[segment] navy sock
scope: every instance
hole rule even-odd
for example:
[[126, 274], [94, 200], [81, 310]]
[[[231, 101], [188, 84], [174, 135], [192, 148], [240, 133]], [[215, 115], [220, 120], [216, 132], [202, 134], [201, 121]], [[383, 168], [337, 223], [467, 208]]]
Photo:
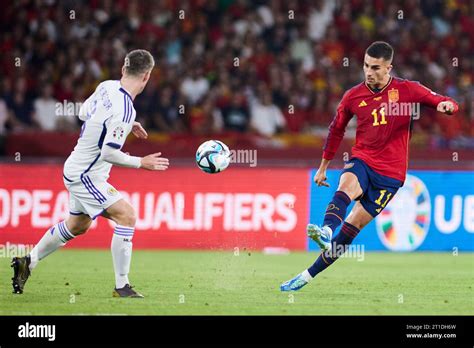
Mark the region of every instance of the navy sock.
[[332, 229], [333, 233], [342, 222], [343, 222], [346, 215], [346, 211], [348, 206], [351, 202], [351, 200], [347, 194], [342, 191], [336, 191], [331, 202], [328, 204], [323, 222], [323, 226], [326, 225]]
[[322, 252], [312, 266], [308, 268], [308, 271], [312, 277], [316, 276], [319, 273], [328, 267], [342, 255], [347, 249], [359, 232], [360, 230], [354, 226], [346, 222], [345, 221], [338, 235], [332, 239], [332, 249], [329, 251]]

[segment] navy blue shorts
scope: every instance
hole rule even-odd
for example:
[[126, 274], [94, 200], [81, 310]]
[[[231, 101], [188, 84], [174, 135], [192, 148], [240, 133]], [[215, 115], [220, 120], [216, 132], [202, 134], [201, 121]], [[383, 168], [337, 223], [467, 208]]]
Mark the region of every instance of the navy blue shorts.
[[361, 196], [357, 197], [355, 200], [360, 202], [365, 209], [374, 217], [375, 217], [381, 212], [403, 184], [403, 182], [380, 174], [371, 169], [365, 162], [357, 158], [351, 158], [345, 165], [342, 174], [346, 172], [350, 172], [356, 175], [363, 192]]

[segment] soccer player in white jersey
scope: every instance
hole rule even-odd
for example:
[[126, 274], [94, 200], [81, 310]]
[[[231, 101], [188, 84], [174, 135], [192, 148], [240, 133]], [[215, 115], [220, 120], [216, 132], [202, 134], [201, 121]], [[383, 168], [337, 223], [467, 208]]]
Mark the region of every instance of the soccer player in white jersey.
[[79, 113], [80, 119], [84, 121], [77, 145], [65, 163], [63, 177], [64, 183], [70, 194], [69, 217], [53, 226], [48, 230], [28, 256], [13, 258], [12, 263], [14, 269], [13, 284], [13, 293], [22, 294], [24, 286], [32, 270], [37, 266], [38, 262], [74, 238], [86, 232], [95, 218], [100, 215], [114, 221], [116, 225], [112, 239], [111, 248], [116, 281], [113, 297], [144, 297], [131, 288], [128, 276], [131, 260], [132, 242], [136, 217], [134, 209], [107, 180], [112, 165], [151, 170], [167, 170], [169, 163], [168, 159], [160, 157], [161, 153], [152, 154], [142, 158], [128, 155], [120, 151], [130, 131], [139, 138], [147, 138], [147, 133], [135, 119], [136, 113], [133, 106], [133, 99], [145, 89], [154, 65], [154, 59], [147, 50], [135, 50], [128, 53], [123, 67], [121, 80], [110, 80], [100, 83], [93, 94], [84, 102]]

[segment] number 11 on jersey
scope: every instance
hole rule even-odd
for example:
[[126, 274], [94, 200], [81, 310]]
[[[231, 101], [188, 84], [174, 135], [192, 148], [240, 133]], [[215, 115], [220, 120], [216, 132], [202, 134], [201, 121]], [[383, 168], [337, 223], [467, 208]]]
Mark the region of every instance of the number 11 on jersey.
[[373, 126], [377, 126], [387, 124], [387, 122], [385, 118], [385, 111], [383, 106], [380, 110], [381, 120], [379, 124], [378, 117], [377, 109], [374, 109], [372, 112], [372, 114], [374, 118]]

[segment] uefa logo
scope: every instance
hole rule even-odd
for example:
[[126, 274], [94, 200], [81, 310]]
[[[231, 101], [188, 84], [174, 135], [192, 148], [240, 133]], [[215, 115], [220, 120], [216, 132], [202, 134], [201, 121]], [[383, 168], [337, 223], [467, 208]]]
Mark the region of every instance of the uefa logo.
[[376, 227], [378, 235], [381, 241], [389, 250], [396, 251], [412, 251], [417, 249], [423, 242], [429, 230], [431, 211], [431, 206], [429, 193], [424, 183], [418, 177], [408, 174], [404, 186], [399, 189], [397, 193], [388, 205], [376, 218]]

